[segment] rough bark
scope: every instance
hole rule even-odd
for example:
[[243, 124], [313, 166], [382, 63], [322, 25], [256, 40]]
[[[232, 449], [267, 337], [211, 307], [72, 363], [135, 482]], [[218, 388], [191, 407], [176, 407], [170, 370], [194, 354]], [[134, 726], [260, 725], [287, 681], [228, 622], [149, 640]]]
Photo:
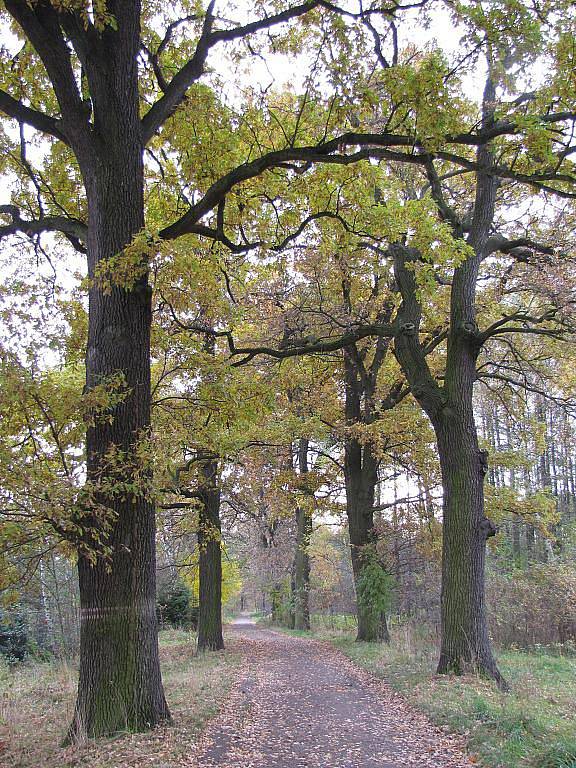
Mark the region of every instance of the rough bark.
[[218, 460], [211, 458], [202, 462], [200, 470], [201, 478], [199, 493], [201, 504], [199, 515], [198, 540], [199, 552], [199, 603], [198, 626], [198, 651], [219, 650], [224, 648], [222, 625], [222, 562], [219, 475]]
[[[296, 543], [293, 570], [293, 624], [295, 629], [304, 630], [310, 630], [309, 592], [310, 588], [310, 561], [308, 549], [312, 532], [312, 517], [305, 505], [298, 505], [295, 515], [296, 519]], [[308, 464], [308, 454], [309, 440], [301, 438], [298, 445], [298, 463], [300, 475], [304, 475], [309, 471]]]
[[[366, 560], [366, 549], [374, 543], [374, 508], [375, 490], [378, 480], [378, 461], [370, 444], [363, 445], [354, 435], [348, 435], [345, 440], [344, 455], [344, 470], [346, 493], [346, 505], [353, 572], [356, 589], [358, 596], [358, 586]], [[366, 421], [366, 414], [362, 409], [362, 401], [364, 397], [372, 398], [373, 390], [365, 392], [367, 380], [362, 381], [358, 369], [358, 351], [347, 347], [344, 351], [345, 387], [345, 412], [347, 424], [352, 425]], [[357, 600], [358, 641], [377, 642], [388, 637], [385, 614], [375, 616], [374, 612]]]
[[[71, 734], [76, 738], [151, 727], [169, 717], [162, 689], [158, 656], [155, 602], [155, 515], [153, 506], [143, 494], [99, 493], [96, 501], [110, 509], [113, 524], [105, 543], [112, 552], [110, 563], [101, 557], [94, 562], [81, 552], [78, 563], [81, 613], [80, 672], [77, 704]], [[113, 288], [108, 296], [95, 287], [90, 291], [89, 338], [86, 362], [87, 389], [119, 372], [123, 374], [127, 394], [123, 402], [115, 408], [111, 424], [97, 419], [87, 434], [87, 476], [98, 485], [104, 482], [130, 482], [136, 441], [147, 433], [150, 423], [150, 368], [149, 359], [151, 300], [146, 278], [142, 276], [132, 290]], [[115, 196], [109, 191], [105, 199], [88, 197], [91, 214], [96, 220], [89, 241], [89, 252], [95, 264], [108, 255], [116, 254], [142, 226], [141, 179], [132, 177], [132, 165], [125, 164], [125, 171], [107, 174], [109, 184], [119, 189], [138, 185], [133, 199], [111, 200]], [[113, 446], [125, 453], [126, 468], [118, 475], [107, 467], [106, 456]]]
[[468, 420], [448, 411], [435, 426], [442, 473], [444, 497], [443, 522], [442, 593], [441, 597], [442, 639], [438, 672], [460, 674], [469, 669], [477, 670], [503, 683], [493, 656], [487, 627], [484, 582], [486, 539], [497, 532], [484, 513], [484, 477], [487, 470], [487, 455], [479, 449], [471, 411]]
[[473, 311], [473, 287], [477, 265], [474, 258], [455, 271], [452, 292], [452, 315], [444, 387], [440, 388], [430, 373], [418, 339], [421, 311], [417, 298], [417, 286], [409, 263], [419, 257], [412, 249], [397, 247], [395, 259], [395, 271], [403, 299], [399, 314], [399, 331], [395, 344], [396, 354], [411, 385], [413, 393], [430, 418], [435, 431], [441, 468], [443, 488], [443, 540], [441, 618], [441, 648], [438, 673], [459, 672], [472, 668], [495, 679], [500, 685], [505, 686], [493, 657], [488, 633], [485, 600], [485, 549], [487, 537], [495, 534], [495, 529], [484, 513], [484, 476], [488, 469], [487, 455], [479, 449], [472, 399], [478, 349], [474, 333]]
[[[134, 495], [99, 493], [96, 499], [115, 516], [106, 542], [112, 553], [110, 562], [100, 558], [95, 562], [81, 553], [78, 563], [81, 610], [80, 673], [77, 704], [71, 734], [74, 738], [149, 728], [169, 717], [161, 682], [158, 654], [155, 602], [155, 514], [153, 506], [142, 493]], [[151, 298], [146, 276], [140, 276], [132, 289], [115, 288], [107, 295], [97, 287], [91, 288], [89, 303], [89, 336], [86, 360], [86, 380], [88, 389], [121, 371], [128, 395], [114, 410], [111, 423], [98, 419], [87, 431], [87, 476], [97, 484], [104, 482], [131, 482], [130, 466], [135, 461], [134, 448], [139, 438], [145, 437], [150, 424], [150, 344]], [[91, 222], [88, 251], [92, 269], [103, 259], [118, 253], [143, 226], [141, 149], [132, 146], [127, 158], [117, 146], [115, 161], [99, 173], [93, 189], [89, 188], [88, 201]], [[125, 453], [125, 467], [118, 476], [107, 467], [106, 456], [113, 446]]]

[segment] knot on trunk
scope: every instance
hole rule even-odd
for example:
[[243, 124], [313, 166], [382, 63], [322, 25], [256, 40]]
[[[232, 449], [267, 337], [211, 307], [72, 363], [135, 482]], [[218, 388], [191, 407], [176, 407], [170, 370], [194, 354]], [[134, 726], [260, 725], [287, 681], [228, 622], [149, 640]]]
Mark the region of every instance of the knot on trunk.
[[403, 335], [410, 336], [414, 336], [416, 328], [415, 324], [408, 322], [400, 324], [400, 331]]
[[486, 539], [490, 538], [496, 535], [497, 531], [497, 527], [489, 518], [485, 517], [480, 521], [480, 529], [483, 535]]
[[472, 320], [466, 320], [461, 323], [460, 328], [463, 334], [468, 337], [474, 337], [478, 332], [478, 326], [476, 322]]

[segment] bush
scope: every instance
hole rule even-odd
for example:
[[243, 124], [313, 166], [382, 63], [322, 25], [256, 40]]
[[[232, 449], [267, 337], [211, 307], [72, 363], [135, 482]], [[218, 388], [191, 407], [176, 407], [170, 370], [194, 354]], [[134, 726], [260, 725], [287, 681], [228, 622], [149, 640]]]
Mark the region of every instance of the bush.
[[535, 648], [540, 645], [570, 644], [576, 642], [576, 569], [557, 563], [535, 565], [526, 570], [518, 569], [508, 574], [492, 573], [488, 583], [488, 593], [492, 636], [499, 647]]
[[395, 578], [390, 574], [373, 558], [363, 568], [361, 572], [357, 587], [358, 593], [358, 602], [367, 610], [377, 616], [383, 613], [389, 613], [392, 607], [395, 585]]
[[25, 620], [22, 613], [17, 608], [10, 611], [0, 610], [0, 653], [11, 661], [22, 661], [30, 651]]
[[181, 579], [177, 579], [170, 584], [164, 586], [158, 594], [157, 605], [158, 620], [161, 627], [168, 625], [175, 628], [183, 628], [196, 627], [198, 608], [192, 604], [190, 589], [187, 586]]

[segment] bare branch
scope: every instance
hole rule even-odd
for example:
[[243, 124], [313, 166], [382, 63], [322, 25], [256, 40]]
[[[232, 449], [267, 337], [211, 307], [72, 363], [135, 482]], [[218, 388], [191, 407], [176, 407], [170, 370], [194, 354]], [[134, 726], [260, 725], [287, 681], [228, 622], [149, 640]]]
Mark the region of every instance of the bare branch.
[[211, 0], [207, 9], [201, 34], [194, 54], [165, 87], [163, 96], [155, 102], [142, 119], [144, 140], [146, 144], [170, 116], [183, 100], [187, 91], [203, 74], [208, 54], [213, 46], [221, 42], [233, 41], [286, 22], [303, 15], [319, 6], [330, 7], [335, 11], [337, 7], [320, 0], [310, 0], [283, 11], [247, 24], [224, 30], [213, 30], [215, 18], [213, 14], [215, 0]]
[[359, 325], [341, 336], [320, 340], [309, 343], [296, 343], [285, 348], [277, 348], [266, 346], [242, 347], [236, 347], [231, 333], [225, 334], [228, 340], [231, 357], [243, 356], [241, 359], [232, 363], [232, 367], [238, 367], [252, 361], [254, 357], [263, 355], [280, 360], [298, 356], [336, 351], [347, 347], [364, 338], [375, 336], [393, 337], [396, 332], [396, 324], [369, 324], [363, 325]]
[[555, 251], [553, 247], [527, 238], [521, 238], [509, 239], [499, 233], [490, 237], [486, 246], [486, 256], [498, 251], [505, 254], [510, 254], [519, 260], [524, 261], [535, 253], [546, 255], [554, 255]]
[[22, 219], [20, 211], [15, 205], [1, 205], [0, 214], [10, 216], [11, 220], [10, 224], [0, 225], [0, 240], [5, 237], [19, 233], [29, 236], [37, 235], [46, 232], [59, 232], [65, 235], [74, 247], [80, 252], [85, 253], [84, 243], [86, 239], [87, 229], [86, 225], [81, 221], [63, 216], [47, 216], [34, 220], [26, 220]]

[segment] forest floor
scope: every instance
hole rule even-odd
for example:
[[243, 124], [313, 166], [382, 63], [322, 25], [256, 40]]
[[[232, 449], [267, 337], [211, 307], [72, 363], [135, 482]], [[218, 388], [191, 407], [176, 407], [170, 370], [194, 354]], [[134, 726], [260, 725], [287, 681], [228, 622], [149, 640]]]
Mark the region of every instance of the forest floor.
[[[437, 639], [424, 628], [407, 625], [392, 628], [392, 642], [390, 646], [355, 642], [355, 632], [347, 621], [338, 629], [338, 617], [332, 617], [328, 625], [321, 620], [329, 617], [314, 617], [313, 637], [329, 643], [370, 673], [384, 679], [396, 690], [401, 692], [411, 704], [426, 713], [435, 724], [462, 735], [469, 751], [477, 765], [487, 768], [576, 768], [576, 656], [573, 648], [536, 648], [531, 651], [509, 650], [498, 653], [499, 667], [511, 685], [510, 694], [499, 693], [495, 685], [474, 675], [450, 677], [436, 675]], [[293, 636], [303, 633], [289, 632]]]

